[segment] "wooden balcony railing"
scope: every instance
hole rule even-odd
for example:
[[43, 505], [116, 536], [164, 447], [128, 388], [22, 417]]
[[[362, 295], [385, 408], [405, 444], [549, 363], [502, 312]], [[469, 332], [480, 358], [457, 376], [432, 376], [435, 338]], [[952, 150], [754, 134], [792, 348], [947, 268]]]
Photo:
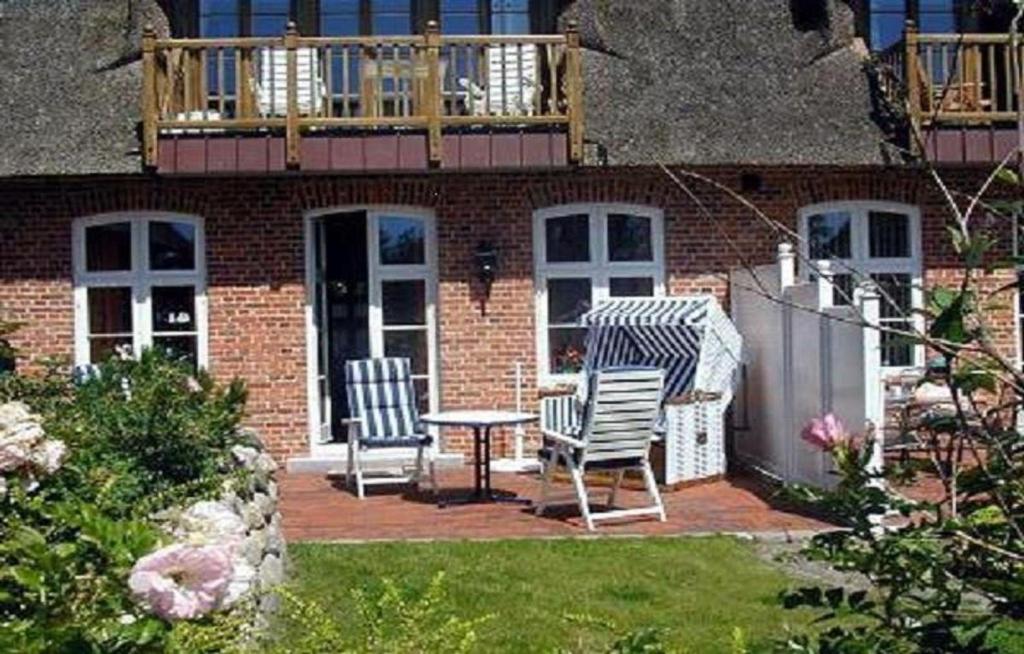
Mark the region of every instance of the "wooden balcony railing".
[[564, 34], [511, 36], [445, 36], [432, 21], [423, 35], [404, 36], [334, 37], [302, 37], [291, 23], [282, 38], [159, 39], [150, 27], [143, 34], [143, 152], [146, 165], [155, 167], [160, 136], [177, 134], [284, 133], [288, 166], [299, 165], [301, 137], [315, 133], [343, 130], [414, 129], [426, 131], [430, 163], [441, 162], [442, 132], [446, 127], [495, 126], [563, 126], [568, 134], [568, 161], [580, 162], [583, 148], [582, 77], [579, 37], [574, 24]]
[[[1022, 85], [1013, 71], [1011, 36], [1006, 34], [920, 34], [912, 23], [908, 23], [904, 39], [879, 55], [881, 91], [891, 103], [905, 107], [910, 120], [917, 127], [934, 125], [981, 126], [1015, 122], [1021, 102]], [[1017, 55], [1024, 57], [1024, 47]]]

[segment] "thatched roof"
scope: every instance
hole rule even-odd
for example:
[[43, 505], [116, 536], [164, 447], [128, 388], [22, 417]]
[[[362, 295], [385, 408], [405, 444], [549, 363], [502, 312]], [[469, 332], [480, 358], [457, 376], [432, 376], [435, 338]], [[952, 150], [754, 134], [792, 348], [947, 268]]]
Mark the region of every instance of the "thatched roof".
[[[653, 158], [668, 163], [857, 164], [879, 162], [882, 133], [871, 119], [871, 92], [863, 68], [864, 54], [854, 37], [854, 15], [846, 4], [833, 0], [651, 0], [578, 0], [570, 11], [579, 20], [585, 53], [586, 137], [606, 149], [609, 162], [621, 164], [649, 163]], [[820, 5], [820, 15], [802, 16], [792, 12]], [[809, 27], [807, 19], [821, 21]]]
[[[852, 16], [846, 5], [836, 0], [820, 0], [828, 10], [826, 28], [800, 32], [795, 26], [791, 6], [814, 4], [819, 0], [596, 0], [575, 0], [562, 17], [579, 19], [586, 49], [584, 57], [588, 160], [613, 164], [670, 163], [867, 163], [880, 160], [881, 131], [870, 121], [870, 96], [861, 57], [852, 45]], [[68, 174], [133, 173], [141, 170], [138, 132], [141, 79], [139, 49], [141, 26], [150, 21], [166, 34], [168, 18], [162, 7], [176, 7], [174, 0], [0, 0], [0, 176]]]

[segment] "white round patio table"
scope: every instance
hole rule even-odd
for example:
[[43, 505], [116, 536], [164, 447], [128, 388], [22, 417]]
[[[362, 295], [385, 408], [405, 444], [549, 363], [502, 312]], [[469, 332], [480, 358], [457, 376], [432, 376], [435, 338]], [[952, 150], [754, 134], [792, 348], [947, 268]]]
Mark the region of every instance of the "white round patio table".
[[526, 502], [522, 499], [496, 496], [491, 491], [490, 452], [490, 432], [493, 427], [521, 425], [537, 421], [538, 415], [528, 413], [498, 410], [453, 410], [425, 414], [420, 416], [421, 422], [435, 426], [466, 427], [472, 428], [474, 436], [474, 496], [462, 501], [467, 502], [509, 501]]

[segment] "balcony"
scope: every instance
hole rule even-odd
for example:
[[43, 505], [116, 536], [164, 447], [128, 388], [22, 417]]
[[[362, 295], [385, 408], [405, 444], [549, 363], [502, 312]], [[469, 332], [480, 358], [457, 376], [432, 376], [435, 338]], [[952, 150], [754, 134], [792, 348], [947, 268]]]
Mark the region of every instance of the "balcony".
[[[936, 162], [979, 163], [1000, 160], [1017, 145], [1016, 125], [1022, 100], [1019, 76], [1013, 74], [1014, 63], [1010, 34], [920, 34], [909, 24], [904, 39], [879, 55], [878, 63], [880, 91], [888, 106], [903, 117], [910, 131], [910, 148]], [[914, 131], [922, 134], [919, 144], [913, 136]]]
[[421, 36], [303, 37], [290, 24], [284, 36], [267, 38], [161, 39], [149, 28], [143, 35], [143, 156], [146, 167], [162, 173], [273, 172], [286, 170], [335, 171], [518, 168], [565, 166], [581, 162], [583, 146], [582, 79], [579, 37], [573, 25], [564, 34], [511, 36], [452, 36], [440, 34], [433, 22]]

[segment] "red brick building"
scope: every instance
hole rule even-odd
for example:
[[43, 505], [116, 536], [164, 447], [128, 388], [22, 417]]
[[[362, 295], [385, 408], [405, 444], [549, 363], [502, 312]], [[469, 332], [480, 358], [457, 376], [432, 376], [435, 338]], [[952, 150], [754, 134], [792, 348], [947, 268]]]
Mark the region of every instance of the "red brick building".
[[[865, 72], [864, 41], [886, 24], [841, 2], [821, 2], [822, 16], [767, 3], [757, 19], [726, 17], [692, 3], [506, 2], [410, 2], [408, 10], [389, 13], [372, 2], [283, 3], [247, 2], [141, 2], [128, 13], [116, 2], [81, 3], [75, 10], [15, 1], [0, 22], [0, 43], [15, 28], [50, 46], [64, 37], [72, 46], [54, 53], [66, 66], [47, 66], [0, 45], [2, 88], [11, 88], [18, 129], [0, 134], [0, 317], [25, 323], [13, 338], [25, 369], [52, 355], [88, 365], [121, 346], [174, 348], [223, 379], [240, 375], [251, 389], [248, 421], [292, 466], [333, 464], [344, 455], [340, 366], [346, 358], [386, 354], [412, 357], [424, 407], [512, 407], [516, 366], [521, 363], [528, 402], [539, 389], [568, 380], [582, 342], [574, 319], [596, 300], [617, 295], [715, 293], [726, 305], [729, 269], [770, 261], [780, 241], [799, 243], [806, 255], [842, 258], [896, 292], [909, 310], [923, 306], [923, 288], [955, 278], [957, 261], [948, 241], [945, 199], [923, 168], [894, 147], [907, 134], [873, 113], [876, 72]], [[931, 131], [926, 149], [951, 187], [971, 192], [983, 182], [1005, 142], [993, 103], [994, 117], [981, 128]], [[998, 313], [998, 340], [1017, 351], [1016, 302], [1010, 296]], [[890, 343], [882, 362], [894, 369], [923, 363], [924, 352]], [[477, 31], [437, 42], [426, 20]], [[296, 33], [260, 42], [266, 25], [297, 19]], [[489, 288], [480, 274], [479, 257], [495, 255], [498, 273]], [[1001, 236], [1005, 254], [1012, 248], [1009, 226], [980, 214]], [[62, 102], [46, 102], [40, 85], [63, 84]], [[684, 190], [658, 164], [708, 178], [684, 177]], [[747, 197], [772, 220], [767, 223], [725, 190]], [[407, 25], [414, 37], [387, 37], [387, 25]], [[251, 36], [250, 46], [217, 44], [216, 38]], [[997, 271], [987, 279], [997, 289], [1014, 275]], [[465, 442], [453, 434], [444, 448], [459, 453]], [[265, 88], [274, 79], [285, 84], [281, 99]], [[358, 68], [338, 52], [360, 53]], [[749, 28], [749, 39], [735, 36], [736, 25]]]

